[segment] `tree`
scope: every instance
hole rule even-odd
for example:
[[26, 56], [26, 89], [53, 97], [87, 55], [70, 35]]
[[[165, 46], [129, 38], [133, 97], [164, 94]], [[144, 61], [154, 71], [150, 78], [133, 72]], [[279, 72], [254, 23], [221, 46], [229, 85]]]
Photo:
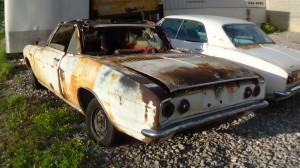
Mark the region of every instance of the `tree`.
[[4, 0], [0, 0], [0, 21], [3, 21], [4, 19]]

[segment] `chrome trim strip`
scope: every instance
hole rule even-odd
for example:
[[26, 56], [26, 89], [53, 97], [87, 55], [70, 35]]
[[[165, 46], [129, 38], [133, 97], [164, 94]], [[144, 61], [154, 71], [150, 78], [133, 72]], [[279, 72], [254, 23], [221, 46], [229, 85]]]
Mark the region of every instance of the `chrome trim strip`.
[[197, 125], [206, 123], [207, 122], [225, 117], [232, 115], [249, 110], [253, 110], [261, 108], [268, 106], [268, 102], [264, 100], [264, 101], [242, 105], [237, 107], [222, 111], [220, 111], [211, 115], [201, 116], [185, 121], [180, 122], [173, 124], [173, 126], [159, 130], [155, 130], [143, 129], [141, 132], [144, 136], [156, 139], [162, 138], [175, 133], [181, 130], [197, 126]]

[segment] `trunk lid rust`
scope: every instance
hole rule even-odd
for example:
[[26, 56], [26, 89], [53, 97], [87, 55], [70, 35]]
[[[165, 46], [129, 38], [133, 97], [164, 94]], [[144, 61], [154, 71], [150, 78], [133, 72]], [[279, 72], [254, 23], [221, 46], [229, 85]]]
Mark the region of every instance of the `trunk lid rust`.
[[148, 76], [154, 79], [163, 83], [172, 92], [176, 91], [195, 87], [208, 85], [214, 83], [221, 83], [227, 81], [231, 81], [247, 79], [252, 78], [256, 78], [259, 76], [255, 73], [242, 68], [241, 67], [222, 59], [218, 59], [211, 57], [195, 55], [183, 54], [172, 54], [156, 55], [128, 56], [130, 57], [114, 57], [109, 59], [118, 64], [128, 68], [137, 72], [143, 75]]

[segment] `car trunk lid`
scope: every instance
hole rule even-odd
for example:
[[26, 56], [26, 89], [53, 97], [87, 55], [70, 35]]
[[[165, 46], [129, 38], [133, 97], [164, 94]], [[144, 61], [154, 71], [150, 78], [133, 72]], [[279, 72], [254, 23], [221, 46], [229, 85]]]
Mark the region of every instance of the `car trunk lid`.
[[245, 53], [272, 63], [286, 70], [287, 71], [292, 71], [299, 70], [300, 68], [300, 52], [289, 48], [284, 47], [274, 44], [264, 44], [263, 46], [262, 44], [260, 48], [246, 49], [242, 51]]
[[204, 86], [215, 83], [221, 83], [227, 81], [241, 80], [246, 79], [253, 78], [257, 78], [258, 75], [253, 72], [249, 71], [229, 62], [225, 60], [201, 55], [183, 54], [168, 54], [158, 55], [160, 54], [146, 55], [133, 56], [125, 57], [116, 57], [112, 60], [123, 66], [135, 71], [141, 74], [149, 76], [165, 84], [169, 88], [170, 92], [173, 92], [179, 90], [191, 88], [199, 86]]

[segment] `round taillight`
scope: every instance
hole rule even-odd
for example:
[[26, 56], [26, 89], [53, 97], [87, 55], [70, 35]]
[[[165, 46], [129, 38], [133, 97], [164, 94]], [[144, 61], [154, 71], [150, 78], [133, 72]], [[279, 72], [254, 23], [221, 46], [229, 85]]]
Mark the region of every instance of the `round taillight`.
[[169, 118], [174, 112], [174, 105], [170, 102], [166, 102], [163, 107], [162, 110], [162, 115], [165, 117]]
[[183, 113], [187, 112], [190, 108], [190, 104], [188, 100], [184, 99], [180, 101], [178, 105], [178, 109], [179, 113], [183, 114]]
[[259, 95], [260, 91], [260, 86], [258, 85], [256, 85], [253, 91], [253, 96], [255, 97]]
[[252, 94], [252, 89], [249, 87], [247, 87], [244, 91], [244, 98], [249, 98]]

